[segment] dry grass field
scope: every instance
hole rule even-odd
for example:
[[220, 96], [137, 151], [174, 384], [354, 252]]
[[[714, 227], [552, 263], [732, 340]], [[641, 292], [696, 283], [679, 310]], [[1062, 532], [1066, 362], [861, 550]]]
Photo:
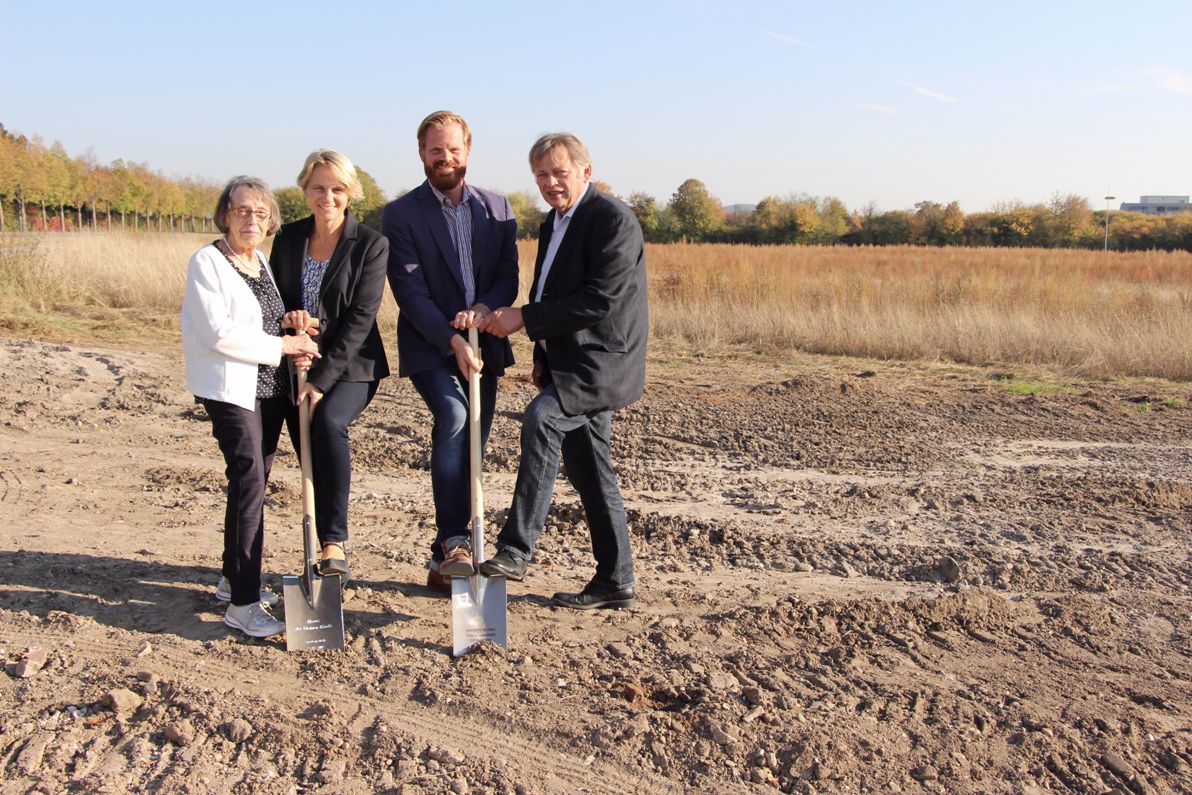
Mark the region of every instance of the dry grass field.
[[[927, 248], [764, 247], [672, 244], [648, 246], [647, 257], [651, 289], [651, 330], [656, 350], [706, 354], [737, 350], [783, 355], [793, 351], [897, 360], [925, 360], [989, 366], [1046, 368], [1084, 377], [1151, 376], [1179, 380], [1192, 377], [1192, 254], [1184, 252], [1103, 253], [1071, 250]], [[189, 255], [210, 237], [205, 235], [98, 234], [0, 237], [0, 305], [7, 330], [40, 329], [41, 337], [84, 332], [158, 335], [174, 327]], [[520, 243], [524, 297], [531, 275], [536, 243]], [[392, 331], [397, 313], [388, 296], [380, 317], [384, 331]]]

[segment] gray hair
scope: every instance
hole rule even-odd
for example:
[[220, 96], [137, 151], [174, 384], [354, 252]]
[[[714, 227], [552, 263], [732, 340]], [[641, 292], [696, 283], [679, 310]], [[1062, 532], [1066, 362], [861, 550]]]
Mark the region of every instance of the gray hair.
[[538, 161], [551, 153], [553, 149], [560, 146], [566, 149], [572, 162], [580, 168], [590, 165], [591, 161], [586, 146], [577, 136], [569, 132], [559, 132], [545, 134], [535, 142], [529, 151], [529, 163], [532, 170]]
[[270, 213], [269, 225], [266, 234], [270, 236], [276, 234], [280, 227], [280, 212], [276, 199], [267, 184], [261, 179], [243, 175], [239, 175], [230, 179], [221, 192], [214, 211], [214, 223], [221, 233], [227, 234], [229, 230], [226, 218], [230, 208], [232, 195], [237, 189], [244, 188], [254, 192], [268, 206]]

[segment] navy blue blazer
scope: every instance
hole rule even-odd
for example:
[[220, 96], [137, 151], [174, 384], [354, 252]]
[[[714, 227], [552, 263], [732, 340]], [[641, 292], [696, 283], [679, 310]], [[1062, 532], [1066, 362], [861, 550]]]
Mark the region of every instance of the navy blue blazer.
[[[381, 229], [389, 242], [388, 279], [400, 311], [397, 328], [399, 375], [408, 376], [443, 365], [445, 359], [454, 358], [450, 338], [461, 333], [449, 325], [457, 313], [471, 308], [465, 302], [460, 261], [440, 206], [428, 182], [424, 181], [418, 188], [387, 204], [383, 211]], [[476, 303], [483, 303], [491, 309], [512, 305], [518, 292], [518, 255], [516, 243], [516, 218], [507, 199], [498, 194], [468, 186], [471, 192], [472, 232], [472, 259], [475, 272]], [[485, 373], [500, 376], [514, 362], [510, 342], [482, 333], [480, 343]]]
[[[308, 381], [325, 393], [338, 381], [371, 382], [387, 377], [390, 371], [375, 318], [383, 296], [388, 243], [377, 231], [359, 223], [349, 210], [341, 234], [322, 281], [317, 314], [321, 322], [320, 333], [315, 337], [323, 357], [314, 361], [308, 374]], [[286, 311], [303, 309], [302, 274], [306, 245], [314, 226], [313, 216], [283, 225], [273, 244], [269, 259]]]
[[566, 414], [573, 415], [621, 408], [638, 400], [644, 392], [648, 330], [647, 285], [642, 231], [628, 205], [603, 193], [590, 184], [569, 223], [546, 280], [540, 300], [534, 301], [544, 258], [552, 236], [555, 211], [551, 210], [541, 228], [530, 301], [521, 310], [529, 339], [545, 341], [545, 352], [535, 344], [534, 359], [544, 363]]

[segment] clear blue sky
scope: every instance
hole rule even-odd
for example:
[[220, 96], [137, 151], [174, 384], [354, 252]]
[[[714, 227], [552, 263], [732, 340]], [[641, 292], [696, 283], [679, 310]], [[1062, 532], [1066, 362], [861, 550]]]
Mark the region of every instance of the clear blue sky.
[[1045, 201], [1055, 192], [1080, 194], [1101, 208], [1106, 190], [1127, 201], [1145, 193], [1192, 194], [1192, 1], [1162, 0], [1135, 5], [1087, 0], [764, 2], [753, 0], [607, 0], [600, 2], [200, 2], [62, 2], [53, 5], [0, 0], [0, 120], [10, 131], [61, 141], [69, 153], [143, 161], [166, 174], [222, 180], [242, 171], [263, 177], [277, 188], [291, 184], [307, 152], [320, 146], [340, 149], [375, 177], [388, 195], [422, 181], [414, 135], [418, 121], [433, 109], [453, 109], [468, 118], [475, 135], [468, 177], [474, 184], [509, 191], [534, 189], [524, 155], [542, 132], [569, 128], [588, 142], [596, 176], [624, 195], [641, 190], [665, 202], [684, 179], [697, 177], [726, 205], [793, 193], [839, 196], [852, 209], [874, 201], [881, 210], [908, 208], [919, 200], [957, 201], [970, 213], [1006, 200]]

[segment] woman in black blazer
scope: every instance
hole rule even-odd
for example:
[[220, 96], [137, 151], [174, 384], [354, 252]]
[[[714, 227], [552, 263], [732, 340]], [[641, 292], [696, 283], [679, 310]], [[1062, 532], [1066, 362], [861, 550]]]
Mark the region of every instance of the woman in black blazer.
[[311, 441], [317, 534], [322, 546], [321, 572], [343, 574], [345, 582], [350, 573], [344, 546], [348, 536], [347, 516], [351, 477], [348, 427], [370, 403], [382, 378], [390, 374], [376, 319], [386, 281], [388, 242], [380, 233], [360, 224], [347, 209], [352, 200], [364, 197], [353, 163], [335, 150], [317, 150], [308, 156], [298, 179], [313, 215], [283, 226], [272, 247], [270, 259], [289, 323], [302, 332], [312, 317], [321, 321], [317, 336], [321, 357], [310, 362], [306, 383], [297, 401], [311, 400]]

